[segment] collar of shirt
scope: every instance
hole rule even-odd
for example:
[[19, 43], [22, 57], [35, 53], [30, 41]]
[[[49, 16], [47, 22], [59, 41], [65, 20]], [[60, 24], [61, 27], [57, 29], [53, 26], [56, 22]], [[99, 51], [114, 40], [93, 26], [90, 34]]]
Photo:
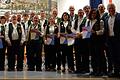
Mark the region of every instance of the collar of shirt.
[[17, 27], [17, 23], [15, 24], [12, 23], [14, 29], [18, 28]]
[[93, 20], [91, 20], [90, 23], [91, 30], [93, 26], [96, 22], [97, 20], [97, 19]]
[[100, 14], [100, 18], [102, 18], [105, 13], [106, 12]]
[[116, 11], [114, 15], [107, 14], [110, 16], [108, 17], [116, 17], [114, 16], [118, 13]]
[[68, 21], [64, 22], [66, 21], [63, 22], [65, 29], [67, 27], [68, 23]]

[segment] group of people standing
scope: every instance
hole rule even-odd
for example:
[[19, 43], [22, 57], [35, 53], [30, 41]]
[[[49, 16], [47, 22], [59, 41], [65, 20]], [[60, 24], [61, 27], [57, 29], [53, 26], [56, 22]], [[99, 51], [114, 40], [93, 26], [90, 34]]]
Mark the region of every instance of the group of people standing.
[[[64, 73], [66, 71], [79, 74], [91, 73], [89, 75], [100, 76], [106, 75], [118, 77], [120, 76], [120, 48], [119, 50], [120, 44], [120, 13], [116, 12], [116, 8], [114, 4], [110, 3], [112, 4], [108, 4], [107, 8], [108, 12], [105, 12], [105, 8], [103, 4], [99, 4], [97, 9], [91, 9], [91, 7], [87, 5], [83, 9], [79, 9], [77, 14], [73, 13], [75, 9], [74, 6], [70, 6], [69, 9], [70, 13], [66, 12], [63, 13], [61, 18], [57, 17], [58, 11], [55, 9], [52, 10], [52, 13], [48, 19], [46, 17], [44, 9], [40, 11], [40, 16], [37, 15], [33, 12], [30, 13], [30, 15], [27, 13], [12, 15], [11, 19], [9, 16], [9, 13], [7, 13], [3, 16], [0, 17], [0, 69], [1, 71], [5, 70], [5, 65], [4, 67], [5, 59], [5, 52], [7, 47], [8, 72], [9, 71], [23, 71], [24, 49], [26, 46], [27, 64], [27, 70], [30, 71], [42, 71], [42, 53], [44, 48], [45, 66], [45, 70], [48, 71], [60, 71]], [[15, 69], [15, 63], [17, 59], [17, 65]], [[66, 67], [66, 63], [68, 67], [67, 69]], [[92, 72], [91, 70], [92, 67]]]

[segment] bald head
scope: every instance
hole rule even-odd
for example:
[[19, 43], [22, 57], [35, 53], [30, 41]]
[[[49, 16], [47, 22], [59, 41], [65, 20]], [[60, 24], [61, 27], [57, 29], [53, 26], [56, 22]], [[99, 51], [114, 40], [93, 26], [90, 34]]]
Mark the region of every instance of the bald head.
[[73, 7], [75, 6], [71, 6], [69, 7], [70, 15], [74, 15], [75, 8]]
[[98, 7], [99, 14], [100, 13], [104, 13], [105, 11], [105, 6], [103, 4], [99, 4]]

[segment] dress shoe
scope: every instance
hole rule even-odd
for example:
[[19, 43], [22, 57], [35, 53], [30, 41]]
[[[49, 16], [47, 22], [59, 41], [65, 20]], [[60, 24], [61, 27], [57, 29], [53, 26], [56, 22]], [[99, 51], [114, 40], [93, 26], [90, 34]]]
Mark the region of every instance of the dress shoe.
[[15, 71], [15, 69], [10, 68], [9, 67], [7, 71]]

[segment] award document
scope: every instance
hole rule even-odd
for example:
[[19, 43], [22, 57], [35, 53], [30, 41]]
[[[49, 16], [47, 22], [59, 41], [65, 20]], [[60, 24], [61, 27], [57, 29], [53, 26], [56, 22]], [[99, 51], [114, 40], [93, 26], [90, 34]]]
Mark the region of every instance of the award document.
[[66, 34], [63, 33], [63, 35], [61, 32], [60, 37], [60, 44], [67, 44], [67, 41]]
[[36, 37], [36, 33], [35, 32], [31, 32], [31, 39], [35, 39]]
[[0, 41], [0, 49], [3, 48], [3, 43], [1, 38]]
[[75, 34], [71, 33], [73, 34], [67, 34], [67, 38], [68, 46], [70, 46], [74, 44], [75, 40], [74, 36], [75, 38]]
[[70, 46], [74, 44], [75, 40], [76, 39], [71, 38], [67, 38], [68, 44], [68, 46]]
[[91, 34], [90, 29], [89, 31], [89, 27], [83, 27], [82, 30], [82, 37], [83, 39], [88, 38], [90, 38]]
[[46, 38], [46, 44], [49, 45], [54, 45], [54, 35], [48, 35], [50, 36]]

